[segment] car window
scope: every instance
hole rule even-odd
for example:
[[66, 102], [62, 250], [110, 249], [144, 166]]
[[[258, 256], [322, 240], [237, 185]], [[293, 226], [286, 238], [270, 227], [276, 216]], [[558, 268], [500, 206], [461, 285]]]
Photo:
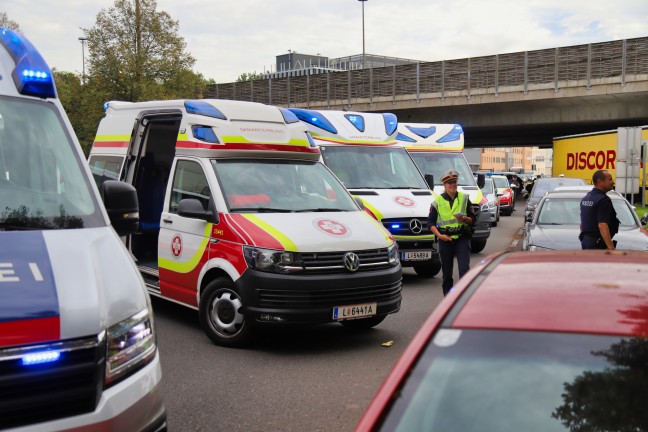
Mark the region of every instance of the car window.
[[580, 198], [546, 198], [539, 210], [537, 221], [538, 224], [564, 225], [575, 224], [580, 224]]
[[531, 198], [540, 198], [546, 193], [554, 190], [556, 187], [561, 186], [586, 185], [585, 181], [582, 179], [562, 177], [563, 178], [544, 178], [537, 180], [531, 192]]
[[486, 179], [483, 187], [482, 190], [484, 194], [493, 194], [494, 192], [493, 183], [492, 179]]
[[621, 227], [638, 227], [635, 217], [632, 213], [633, 211], [624, 200], [620, 199], [613, 199], [612, 202], [615, 210], [617, 214], [617, 218], [619, 221]]

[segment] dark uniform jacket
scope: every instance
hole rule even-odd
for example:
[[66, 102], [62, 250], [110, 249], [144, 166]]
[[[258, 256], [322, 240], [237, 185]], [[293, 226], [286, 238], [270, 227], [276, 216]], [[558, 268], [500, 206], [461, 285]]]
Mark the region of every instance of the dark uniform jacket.
[[606, 223], [610, 230], [611, 238], [618, 232], [619, 224], [611, 199], [606, 193], [594, 187], [591, 191], [586, 194], [581, 201], [580, 205], [581, 227], [581, 241], [584, 236], [590, 237], [595, 242], [602, 241], [601, 234], [598, 225], [600, 223]]

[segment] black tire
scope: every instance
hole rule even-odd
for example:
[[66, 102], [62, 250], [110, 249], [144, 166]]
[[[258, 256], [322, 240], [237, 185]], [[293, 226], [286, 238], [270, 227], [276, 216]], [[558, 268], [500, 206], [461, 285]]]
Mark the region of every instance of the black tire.
[[243, 301], [237, 292], [234, 282], [226, 277], [221, 277], [214, 280], [207, 285], [200, 297], [199, 314], [201, 324], [208, 337], [216, 344], [228, 347], [242, 347], [249, 343], [253, 334], [253, 324], [245, 318]]
[[364, 318], [344, 321], [340, 321], [342, 325], [350, 329], [368, 329], [376, 326], [382, 322], [386, 317], [387, 315], [372, 316], [374, 317]]
[[426, 278], [432, 278], [440, 272], [441, 268], [441, 262], [436, 262], [430, 265], [413, 266], [414, 271], [416, 272], [418, 276]]
[[473, 253], [477, 253], [481, 252], [485, 248], [487, 241], [485, 240], [479, 240], [471, 239], [471, 252]]

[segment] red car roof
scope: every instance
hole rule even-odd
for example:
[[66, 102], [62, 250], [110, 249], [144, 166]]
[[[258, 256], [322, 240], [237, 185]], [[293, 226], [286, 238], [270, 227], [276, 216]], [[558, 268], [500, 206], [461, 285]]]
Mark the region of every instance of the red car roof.
[[[487, 274], [474, 293], [465, 292], [471, 296], [452, 322], [452, 327], [459, 328], [530, 330], [610, 334], [623, 335], [648, 335], [648, 253], [639, 251], [557, 251], [553, 252], [521, 252], [503, 255], [486, 264], [482, 272]], [[462, 280], [463, 285], [470, 283]]]

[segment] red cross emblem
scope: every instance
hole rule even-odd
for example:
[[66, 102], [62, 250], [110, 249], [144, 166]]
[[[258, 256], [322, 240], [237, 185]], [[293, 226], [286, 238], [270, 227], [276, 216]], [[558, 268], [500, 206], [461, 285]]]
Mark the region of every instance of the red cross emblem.
[[332, 235], [341, 236], [345, 235], [348, 231], [346, 227], [342, 223], [332, 220], [325, 219], [316, 221], [316, 226], [327, 233]]
[[392, 200], [398, 204], [403, 206], [406, 207], [411, 207], [415, 205], [415, 202], [411, 199], [407, 197], [403, 196], [397, 196]]
[[181, 255], [182, 251], [182, 241], [181, 236], [177, 235], [173, 237], [171, 244], [171, 249], [174, 256], [178, 257]]

